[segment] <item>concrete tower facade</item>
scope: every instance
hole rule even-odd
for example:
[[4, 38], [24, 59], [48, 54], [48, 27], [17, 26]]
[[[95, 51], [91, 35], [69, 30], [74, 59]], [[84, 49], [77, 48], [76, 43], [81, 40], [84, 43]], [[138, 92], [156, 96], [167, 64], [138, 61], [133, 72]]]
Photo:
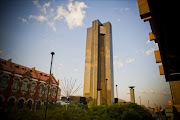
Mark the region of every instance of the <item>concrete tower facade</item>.
[[[93, 98], [91, 99], [96, 99], [98, 94], [96, 90], [101, 90], [100, 95], [101, 99], [105, 100], [105, 102], [107, 97], [107, 102], [110, 106], [114, 101], [114, 88], [113, 69], [113, 58], [112, 39], [111, 23], [107, 22], [102, 24], [99, 20], [96, 20], [92, 22], [92, 27], [88, 28], [87, 31], [86, 50], [85, 66], [84, 83], [84, 90], [83, 95], [88, 99]], [[106, 82], [106, 78], [107, 80], [108, 78], [107, 83]], [[106, 93], [107, 90], [107, 95]]]
[[130, 87], [130, 93], [131, 103], [135, 103], [135, 99], [134, 90], [134, 86], [130, 86], [129, 89]]

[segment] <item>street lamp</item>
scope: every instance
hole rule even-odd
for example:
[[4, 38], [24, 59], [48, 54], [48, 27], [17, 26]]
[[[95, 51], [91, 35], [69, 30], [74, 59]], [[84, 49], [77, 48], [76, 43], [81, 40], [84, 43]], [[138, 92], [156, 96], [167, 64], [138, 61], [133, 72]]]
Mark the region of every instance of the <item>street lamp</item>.
[[[118, 93], [117, 86], [116, 84], [116, 89], [117, 99], [116, 97], [117, 103], [117, 107], [118, 105]], [[116, 101], [115, 100], [115, 102], [116, 102]]]
[[150, 107], [149, 104], [149, 99], [148, 102], [148, 107]]
[[117, 84], [116, 86], [116, 91], [117, 97], [118, 99], [118, 95]]
[[139, 96], [140, 102], [140, 106], [141, 104], [141, 96]]
[[107, 80], [109, 79], [106, 79], [106, 115], [107, 113]]
[[51, 78], [51, 73], [52, 67], [53, 55], [56, 53], [52, 52], [51, 51], [52, 59], [51, 57], [51, 62], [50, 71], [48, 84], [47, 89], [48, 89], [47, 94], [46, 106], [45, 113], [45, 120], [46, 120], [46, 115], [47, 111], [48, 101], [49, 90], [49, 86]]

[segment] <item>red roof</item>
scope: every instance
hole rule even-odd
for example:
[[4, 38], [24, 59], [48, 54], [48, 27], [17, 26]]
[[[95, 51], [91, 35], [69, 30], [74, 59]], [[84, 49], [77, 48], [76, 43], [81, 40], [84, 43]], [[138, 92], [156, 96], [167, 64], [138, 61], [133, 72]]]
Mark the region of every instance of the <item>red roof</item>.
[[[38, 79], [38, 76], [40, 76], [40, 80], [44, 81], [46, 82], [49, 76], [49, 74], [39, 71], [35, 70], [36, 69], [26, 67], [12, 62], [10, 60], [6, 61], [8, 60], [4, 60], [0, 58], [1, 63], [3, 67], [3, 70], [6, 71], [12, 72], [14, 69], [15, 74], [23, 75], [24, 72], [28, 70], [31, 72], [32, 78]], [[51, 79], [53, 84], [57, 84], [57, 82], [53, 75], [50, 76], [52, 76]]]

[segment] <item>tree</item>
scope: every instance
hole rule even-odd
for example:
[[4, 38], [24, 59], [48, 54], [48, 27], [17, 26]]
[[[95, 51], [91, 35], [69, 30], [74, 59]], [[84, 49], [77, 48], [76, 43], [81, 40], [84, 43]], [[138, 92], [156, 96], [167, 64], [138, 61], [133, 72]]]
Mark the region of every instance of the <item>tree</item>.
[[[87, 103], [88, 105], [89, 110], [90, 109], [96, 107], [97, 105], [97, 99], [93, 99], [93, 100]], [[101, 105], [106, 105], [106, 103], [102, 98], [101, 101]]]
[[[54, 105], [55, 104], [48, 104], [47, 116], [47, 120], [76, 120], [74, 119], [83, 120], [109, 120], [155, 120], [151, 115], [150, 113], [145, 107], [137, 105], [138, 104], [132, 103], [120, 103], [107, 106], [107, 113], [106, 111], [106, 107], [105, 102], [101, 101], [103, 102], [101, 103], [105, 105], [97, 106], [97, 104], [96, 99], [88, 103], [88, 105], [83, 105], [85, 104], [75, 102], [71, 102], [67, 105], [67, 109], [66, 110], [66, 106], [58, 104]], [[45, 112], [44, 109], [42, 109], [38, 111], [33, 111], [29, 109], [14, 109], [14, 110], [3, 113], [1, 119], [4, 120], [44, 120], [44, 116]], [[3, 116], [7, 118], [3, 119]]]

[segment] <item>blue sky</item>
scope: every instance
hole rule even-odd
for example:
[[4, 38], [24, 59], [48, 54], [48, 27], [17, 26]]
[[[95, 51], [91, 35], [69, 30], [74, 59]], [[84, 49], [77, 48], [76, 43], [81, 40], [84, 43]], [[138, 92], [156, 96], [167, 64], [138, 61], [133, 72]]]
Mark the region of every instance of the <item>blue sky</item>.
[[[154, 50], [158, 49], [157, 45], [152, 41], [149, 41], [149, 33], [151, 30], [149, 23], [140, 19], [137, 2], [136, 0], [92, 0], [17, 0], [1, 0], [0, 5], [0, 57], [7, 60], [11, 58], [13, 62], [32, 68], [32, 67], [36, 67], [37, 70], [49, 73], [51, 56], [50, 54], [53, 50], [55, 53], [52, 72], [53, 72], [56, 79], [62, 80], [71, 78], [77, 79], [77, 85], [84, 82], [84, 72], [86, 37], [87, 28], [92, 26], [92, 21], [99, 19], [103, 23], [109, 21], [112, 25], [113, 50], [114, 64], [114, 83], [118, 85], [118, 97], [127, 101], [130, 101], [129, 90], [128, 86], [132, 85], [135, 86], [135, 91], [136, 103], [139, 103], [139, 96], [141, 96], [141, 103], [147, 106], [148, 100], [150, 101], [150, 106], [153, 107], [155, 103], [157, 105], [166, 105], [171, 98], [169, 87], [169, 83], [165, 82], [164, 76], [160, 76], [158, 67], [160, 64], [155, 64]], [[80, 89], [75, 95], [83, 95], [83, 89]]]

